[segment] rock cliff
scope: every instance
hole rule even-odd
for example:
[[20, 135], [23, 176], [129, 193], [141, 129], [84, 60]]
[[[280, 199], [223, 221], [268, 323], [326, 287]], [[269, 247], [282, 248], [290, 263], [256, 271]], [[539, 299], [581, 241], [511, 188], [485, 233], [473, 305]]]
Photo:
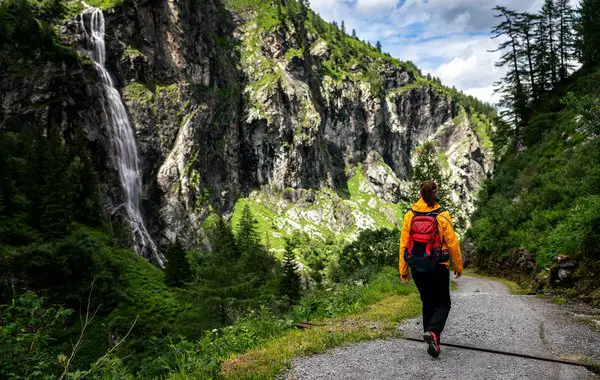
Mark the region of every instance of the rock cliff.
[[[193, 0], [128, 0], [111, 9], [105, 9], [107, 49], [106, 66], [116, 80], [138, 139], [143, 175], [143, 207], [150, 232], [161, 245], [178, 236], [191, 247], [206, 245], [201, 224], [211, 212], [233, 213], [242, 199], [255, 205], [260, 220], [268, 224], [265, 233], [276, 239], [291, 229], [303, 229], [316, 234], [352, 232], [359, 229], [395, 225], [398, 213], [416, 196], [409, 191], [414, 148], [432, 139], [438, 152], [447, 162], [455, 198], [465, 204], [465, 217], [472, 208], [473, 196], [491, 168], [491, 152], [485, 133], [492, 127], [488, 119], [463, 100], [467, 98], [424, 77], [414, 65], [393, 59], [327, 23], [296, 2]], [[32, 75], [4, 76], [0, 82], [0, 122], [7, 126], [29, 122], [39, 123], [55, 114], [64, 127], [66, 141], [72, 128], [82, 131], [102, 182], [106, 215], [114, 214], [122, 200], [105, 124], [105, 114], [99, 101], [98, 79], [89, 61], [82, 56], [70, 65], [50, 61]], [[77, 15], [61, 27], [63, 42], [82, 52], [84, 38]]]

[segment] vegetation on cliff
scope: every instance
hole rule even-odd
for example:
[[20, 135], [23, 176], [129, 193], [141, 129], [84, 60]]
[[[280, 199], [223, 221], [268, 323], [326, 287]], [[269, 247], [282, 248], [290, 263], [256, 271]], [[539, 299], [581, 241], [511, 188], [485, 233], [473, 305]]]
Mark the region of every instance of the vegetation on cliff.
[[[532, 96], [521, 102], [528, 110], [526, 116], [521, 115], [512, 130], [506, 126], [495, 134], [497, 148], [505, 151], [498, 159], [494, 175], [485, 185], [480, 195], [472, 227], [468, 234], [475, 242], [476, 260], [482, 268], [511, 275], [524, 274], [532, 276], [540, 272], [541, 286], [553, 286], [557, 284], [572, 288], [568, 291], [599, 303], [600, 297], [598, 279], [600, 275], [598, 241], [600, 237], [600, 168], [600, 142], [598, 138], [600, 122], [600, 72], [597, 52], [600, 46], [596, 38], [599, 24], [586, 21], [586, 14], [600, 12], [600, 3], [592, 1], [582, 1], [584, 15], [575, 38], [582, 43], [581, 54], [583, 67], [569, 77], [565, 75], [567, 67], [541, 67], [556, 72], [551, 84], [539, 84], [544, 88], [554, 87], [551, 91]], [[545, 271], [555, 273], [558, 256], [567, 256], [580, 262], [577, 271], [569, 278], [542, 275]], [[518, 84], [515, 77], [513, 82], [504, 84], [516, 92]], [[515, 102], [510, 112], [522, 112]], [[533, 64], [532, 69], [537, 73], [541, 68]], [[517, 253], [520, 249], [525, 249], [527, 254]], [[550, 1], [543, 12], [549, 12]], [[518, 71], [524, 78], [527, 71]], [[532, 258], [532, 266], [525, 263]], [[551, 51], [560, 51], [560, 45]], [[554, 59], [553, 63], [566, 62]]]

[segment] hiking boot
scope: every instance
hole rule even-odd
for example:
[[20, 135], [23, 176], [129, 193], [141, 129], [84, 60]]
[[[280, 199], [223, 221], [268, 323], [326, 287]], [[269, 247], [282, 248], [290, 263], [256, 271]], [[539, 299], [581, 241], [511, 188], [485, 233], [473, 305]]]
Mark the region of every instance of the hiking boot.
[[427, 351], [429, 355], [435, 358], [439, 357], [440, 351], [440, 346], [439, 342], [440, 342], [439, 336], [438, 334], [434, 332], [429, 331], [424, 333], [423, 338], [426, 343], [428, 343], [428, 347]]

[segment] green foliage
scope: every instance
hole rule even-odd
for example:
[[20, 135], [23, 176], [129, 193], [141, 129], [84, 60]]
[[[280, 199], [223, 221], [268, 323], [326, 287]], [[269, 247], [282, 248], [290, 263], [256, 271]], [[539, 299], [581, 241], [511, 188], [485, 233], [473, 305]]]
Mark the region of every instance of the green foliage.
[[394, 295], [407, 295], [415, 290], [413, 285], [403, 285], [399, 281], [397, 268], [388, 267], [384, 267], [381, 272], [373, 275], [368, 282], [360, 281], [319, 290], [306, 294], [292, 312], [295, 320], [300, 321], [307, 321], [316, 320], [351, 314], [363, 311], [370, 305], [378, 302], [387, 297]]
[[399, 242], [400, 236], [398, 230], [379, 229], [375, 231], [368, 230], [361, 232], [355, 241], [345, 246], [338, 260], [342, 277], [365, 281], [369, 279], [373, 273], [380, 271], [382, 267], [387, 266], [397, 267], [399, 258]]
[[34, 292], [28, 292], [12, 299], [11, 303], [4, 305], [0, 305], [0, 358], [0, 376], [4, 379], [47, 379], [54, 378], [60, 368], [57, 359], [57, 350], [50, 349], [54, 340], [52, 334], [55, 329], [62, 326], [73, 311], [59, 306], [49, 306], [45, 304], [45, 299], [38, 297]]
[[171, 287], [181, 287], [191, 280], [192, 275], [190, 265], [187, 259], [185, 250], [179, 240], [177, 240], [165, 250], [165, 258], [168, 260], [165, 268], [165, 283]]
[[292, 305], [298, 302], [300, 298], [301, 286], [301, 278], [298, 272], [298, 266], [295, 255], [293, 251], [293, 248], [289, 242], [286, 246], [282, 264], [282, 274], [279, 286], [279, 293], [288, 300]]
[[600, 99], [597, 97], [588, 95], [580, 96], [576, 96], [573, 92], [569, 92], [566, 97], [562, 99], [562, 103], [569, 109], [576, 113], [580, 117], [579, 124], [586, 133], [591, 136], [597, 136], [600, 132]]
[[538, 260], [542, 266], [547, 266], [551, 263], [552, 259], [560, 254], [566, 254], [576, 258], [583, 258], [596, 259], [600, 253], [597, 243], [600, 238], [600, 195], [590, 195], [578, 199], [572, 208], [568, 210], [565, 216], [548, 234], [547, 240], [543, 241], [540, 247], [540, 253], [538, 256]]
[[[416, 149], [415, 153], [415, 162], [411, 182], [413, 194], [419, 194], [420, 184], [427, 180], [432, 180], [438, 185], [438, 201], [443, 210], [448, 212], [452, 215], [459, 215], [458, 211], [459, 209], [451, 197], [450, 176], [447, 171], [447, 163], [444, 157], [437, 154], [433, 142], [429, 141]], [[459, 230], [464, 227], [466, 221], [459, 217], [456, 217], [455, 228]]]
[[[525, 248], [535, 257], [539, 270], [553, 265], [557, 255], [568, 255], [584, 262], [580, 276], [594, 278], [593, 263], [600, 258], [600, 253], [597, 248], [599, 221], [600, 169], [597, 164], [600, 160], [600, 144], [597, 138], [597, 101], [600, 96], [599, 88], [600, 78], [597, 70], [584, 70], [569, 79], [569, 84], [544, 96], [524, 129], [523, 140], [529, 148], [519, 151], [516, 145], [506, 144], [504, 154], [498, 157], [494, 177], [486, 181], [485, 185], [479, 196], [472, 226], [467, 234], [475, 239], [475, 249], [480, 266], [492, 267], [515, 248]], [[577, 292], [587, 293], [599, 284], [594, 280], [587, 280], [577, 287]]]
[[340, 275], [337, 270], [337, 259], [342, 248], [342, 242], [334, 240], [325, 240], [312, 238], [306, 233], [295, 231], [286, 241], [287, 246], [292, 249], [294, 256], [306, 264], [305, 272], [318, 287], [325, 283], [340, 280]]
[[100, 8], [103, 10], [107, 10], [121, 5], [126, 1], [124, 0], [89, 0], [85, 2], [94, 7]]
[[600, 63], [600, 27], [598, 21], [600, 18], [600, 1], [596, 0], [582, 0], [581, 5], [579, 30], [578, 30], [581, 36], [580, 41], [580, 46], [582, 57], [582, 62], [587, 66], [593, 66]]
[[2, 74], [9, 77], [21, 74], [30, 70], [37, 70], [36, 65], [43, 63], [50, 59], [61, 60], [70, 63], [75, 63], [78, 58], [73, 50], [62, 45], [55, 29], [56, 23], [67, 14], [68, 10], [63, 1], [57, 0], [44, 0], [40, 1], [26, 0], [5, 0], [0, 3], [0, 64], [4, 69]]

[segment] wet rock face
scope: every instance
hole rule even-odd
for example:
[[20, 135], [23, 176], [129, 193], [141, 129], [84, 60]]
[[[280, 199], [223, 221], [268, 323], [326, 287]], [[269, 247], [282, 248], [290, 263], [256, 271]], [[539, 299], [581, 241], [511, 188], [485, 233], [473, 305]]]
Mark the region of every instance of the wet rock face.
[[[429, 86], [414, 86], [415, 73], [394, 64], [384, 64], [380, 72], [380, 89], [357, 76], [337, 80], [322, 74], [322, 65], [332, 54], [327, 42], [290, 28], [281, 28], [269, 35], [258, 33], [252, 19], [228, 12], [218, 0], [193, 1], [189, 0], [159, 2], [136, 0], [106, 12], [107, 67], [116, 82], [136, 133], [143, 171], [143, 206], [150, 231], [159, 245], [179, 237], [190, 247], [205, 247], [201, 224], [211, 208], [226, 213], [230, 212], [238, 198], [260, 188], [292, 189], [290, 202], [309, 202], [313, 192], [301, 190], [344, 186], [352, 169], [362, 165], [367, 183], [363, 189], [388, 202], [413, 201], [408, 184], [412, 167], [411, 161], [414, 149], [428, 140], [436, 140], [436, 149], [446, 157], [451, 172], [454, 197], [464, 203], [467, 214], [472, 208], [474, 194], [491, 168], [491, 156], [482, 147], [468, 119], [459, 119], [459, 106], [448, 97]], [[0, 82], [0, 119], [22, 121], [21, 115], [37, 122], [47, 119], [51, 107], [64, 118], [66, 135], [71, 124], [82, 128], [93, 151], [97, 169], [106, 181], [103, 186], [108, 212], [120, 203], [120, 191], [105, 129], [97, 78], [91, 64], [76, 68], [47, 67], [34, 78]], [[62, 36], [76, 48], [85, 40], [76, 19], [62, 27]], [[342, 214], [340, 228], [352, 218]], [[304, 53], [299, 49], [306, 43], [310, 48]]]

